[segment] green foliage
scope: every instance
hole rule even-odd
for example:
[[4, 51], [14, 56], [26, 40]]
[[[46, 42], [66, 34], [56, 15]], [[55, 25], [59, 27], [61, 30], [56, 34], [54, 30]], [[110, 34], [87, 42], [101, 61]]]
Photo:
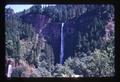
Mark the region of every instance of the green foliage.
[[12, 40], [8, 40], [6, 43], [6, 55], [9, 56], [13, 56], [13, 41]]
[[39, 62], [39, 67], [48, 69], [48, 64], [47, 61], [46, 63], [44, 59], [43, 61]]
[[30, 77], [35, 77], [33, 78], [38, 77], [42, 77], [39, 70], [38, 69], [34, 69], [32, 73], [31, 72]]
[[[52, 49], [49, 45], [46, 45], [46, 49], [42, 51], [44, 52], [42, 53], [36, 53], [38, 49], [40, 50], [39, 46], [37, 49], [31, 50], [27, 44], [28, 49], [26, 50], [30, 49], [29, 52], [26, 53], [24, 57], [29, 61], [32, 62], [33, 57], [35, 61], [39, 54], [39, 57], [38, 68], [36, 68], [31, 75], [31, 77], [53, 77], [51, 76], [57, 77], [61, 77], [64, 75], [63, 74], [68, 76], [69, 77], [70, 77], [75, 74], [82, 75], [85, 77], [106, 77], [114, 76], [115, 70], [114, 66], [115, 64], [114, 59], [115, 61], [114, 46], [114, 35], [113, 33], [111, 37], [110, 35], [110, 40], [105, 42], [105, 41], [102, 40], [104, 33], [106, 21], [107, 19], [104, 20], [102, 17], [97, 16], [84, 28], [89, 30], [84, 32], [79, 31], [78, 34], [78, 40], [77, 51], [74, 53], [76, 54], [75, 57], [71, 58], [70, 56], [67, 60], [66, 59], [63, 65], [59, 64], [53, 65], [53, 63], [51, 64], [49, 63], [54, 62], [50, 59], [54, 60]], [[9, 9], [5, 9], [5, 22], [6, 28], [5, 35], [6, 51], [6, 55], [10, 57], [19, 57], [20, 55], [20, 40], [23, 39], [30, 39], [30, 42], [34, 42], [32, 43], [34, 46], [35, 36], [35, 32], [31, 24], [23, 23], [19, 17], [17, 17], [17, 16], [12, 9], [8, 8]], [[87, 12], [98, 8], [98, 10], [104, 8], [106, 9], [105, 12], [113, 12], [114, 10], [112, 6], [109, 6], [105, 7], [104, 5], [99, 8], [96, 6], [97, 7], [86, 5], [88, 6], [82, 5], [58, 5], [54, 7], [46, 7], [42, 9], [41, 6], [42, 5], [37, 5], [32, 7], [28, 10], [23, 12], [22, 14], [30, 13], [31, 12], [35, 14], [43, 14], [48, 16], [52, 18], [53, 21], [51, 22], [65, 22], [70, 19], [76, 18], [83, 14]], [[19, 68], [15, 69], [12, 76], [15, 77], [20, 77], [20, 76], [24, 69], [22, 68]], [[104, 12], [102, 11], [98, 13], [100, 14]], [[85, 22], [85, 24], [90, 21]], [[112, 13], [108, 14], [111, 15], [111, 14]]]
[[32, 6], [29, 10], [31, 10], [27, 13], [31, 12], [35, 14], [39, 14], [37, 13], [42, 14], [43, 11], [42, 10], [41, 5], [36, 5]]
[[64, 66], [60, 64], [56, 64], [55, 68], [54, 66], [54, 71], [53, 76], [58, 77], [62, 77], [63, 74], [69, 76], [69, 77], [73, 75], [73, 73], [74, 75], [73, 70], [71, 70], [68, 66]]
[[68, 60], [66, 60], [64, 64], [66, 64], [64, 65], [70, 67], [70, 69], [74, 70], [75, 75], [76, 74], [83, 75], [86, 71], [85, 72], [86, 66], [86, 64], [82, 63], [84, 62], [81, 62], [79, 58], [75, 57], [76, 58], [68, 58]]
[[[114, 41], [112, 39], [109, 43], [108, 41], [108, 46], [106, 46], [107, 50], [101, 49], [95, 49], [93, 53], [92, 51], [90, 54], [90, 56], [84, 56], [80, 57], [68, 58], [64, 63], [65, 66], [70, 67], [70, 69], [74, 70], [74, 72], [75, 74], [84, 75], [84, 77], [107, 77], [114, 76], [115, 71], [114, 64], [115, 64], [114, 59], [115, 59], [114, 56], [114, 52], [113, 54], [114, 50], [114, 46], [113, 43], [110, 43]], [[79, 55], [82, 55], [80, 52]]]
[[14, 69], [13, 70], [11, 77], [21, 77], [22, 73], [25, 71], [25, 67], [18, 67]]
[[46, 62], [44, 60], [43, 62], [39, 62], [39, 64], [38, 68], [40, 77], [51, 77], [51, 72], [48, 71], [48, 66]]
[[[34, 31], [32, 25], [24, 23], [24, 25], [18, 16], [14, 14], [14, 11], [12, 9], [8, 8], [9, 9], [5, 9], [5, 15], [6, 13], [5, 19], [5, 23], [6, 27], [5, 30], [5, 34], [6, 38], [5, 36], [6, 46], [6, 54], [10, 56], [11, 57], [18, 57], [20, 54], [20, 42], [19, 42], [21, 38], [23, 39], [28, 38], [32, 39], [34, 35]], [[10, 41], [11, 41], [11, 43], [7, 42]]]

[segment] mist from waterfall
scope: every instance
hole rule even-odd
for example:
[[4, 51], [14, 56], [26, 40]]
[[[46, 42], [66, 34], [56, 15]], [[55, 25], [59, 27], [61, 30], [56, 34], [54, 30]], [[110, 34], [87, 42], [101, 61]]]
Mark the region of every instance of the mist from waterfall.
[[61, 30], [61, 45], [60, 58], [60, 64], [64, 63], [63, 62], [64, 52], [64, 35], [63, 31], [64, 23], [62, 23]]

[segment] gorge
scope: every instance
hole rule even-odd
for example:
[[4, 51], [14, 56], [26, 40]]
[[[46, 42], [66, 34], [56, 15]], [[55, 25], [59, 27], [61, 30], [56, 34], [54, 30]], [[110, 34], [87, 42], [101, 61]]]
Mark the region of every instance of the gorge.
[[[92, 76], [88, 71], [82, 70], [85, 68], [83, 64], [83, 60], [81, 60], [85, 57], [86, 58], [91, 56], [94, 57], [93, 53], [95, 53], [96, 49], [103, 50], [104, 50], [109, 53], [110, 53], [108, 49], [108, 52], [107, 49], [108, 45], [112, 39], [110, 38], [114, 36], [114, 7], [111, 5], [82, 5], [84, 4], [78, 5], [61, 5], [59, 4], [55, 6], [51, 6], [41, 7], [41, 5], [34, 5], [30, 8], [26, 10], [16, 13], [11, 9], [6, 7], [5, 12], [5, 21], [6, 29], [5, 33], [6, 39], [6, 56], [9, 57], [16, 58], [20, 58], [27, 61], [36, 63], [38, 67], [44, 67], [50, 72], [54, 74], [53, 67], [55, 66], [57, 70], [58, 63], [59, 64], [68, 66], [75, 71], [73, 72], [79, 75], [85, 73], [84, 75], [85, 77], [88, 72], [88, 76]], [[98, 61], [99, 57], [98, 56], [98, 60], [94, 59], [93, 61]], [[91, 58], [86, 59], [88, 60], [84, 59], [84, 61], [87, 61]], [[94, 67], [94, 64], [89, 64], [91, 65]], [[88, 63], [84, 62], [84, 65]], [[96, 71], [99, 67], [99, 64], [97, 69], [96, 67]], [[74, 68], [75, 65], [78, 68]], [[90, 70], [92, 69], [93, 70], [91, 67]], [[113, 44], [112, 42], [111, 45]]]

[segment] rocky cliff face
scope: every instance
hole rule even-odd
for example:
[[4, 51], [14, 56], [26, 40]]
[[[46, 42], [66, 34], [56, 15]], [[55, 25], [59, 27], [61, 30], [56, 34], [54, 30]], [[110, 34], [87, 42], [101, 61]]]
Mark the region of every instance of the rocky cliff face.
[[[61, 27], [61, 22], [52, 22], [48, 24], [47, 23], [49, 20], [49, 18], [47, 16], [43, 15], [38, 15], [29, 14], [25, 15], [21, 17], [23, 21], [28, 23], [32, 23], [35, 28], [36, 32], [38, 33], [40, 29], [42, 30], [42, 34], [45, 38], [46, 39], [48, 44], [50, 44], [53, 49], [53, 51], [55, 55], [55, 62], [58, 63], [59, 63], [60, 57], [59, 59], [60, 51], [60, 41], [61, 37], [60, 39], [61, 29], [60, 31]], [[72, 21], [67, 21], [64, 26], [64, 34], [65, 46], [64, 51], [65, 51], [64, 53], [66, 54], [64, 58], [66, 59], [69, 56], [74, 56], [74, 51], [77, 40], [76, 41], [77, 37], [77, 31], [76, 27], [77, 29], [76, 25], [77, 26], [75, 21], [71, 20]], [[46, 27], [45, 25], [46, 24]]]
[[[68, 58], [70, 56], [74, 56], [77, 51], [85, 52], [90, 51], [88, 50], [94, 51], [95, 48], [103, 48], [101, 44], [104, 36], [105, 36], [105, 26], [108, 19], [110, 19], [109, 13], [108, 15], [109, 10], [105, 9], [106, 7], [103, 6], [99, 7], [97, 5], [97, 8], [92, 8], [91, 11], [88, 7], [88, 10], [78, 17], [75, 17], [71, 19], [66, 21], [64, 25], [64, 55], [64, 59]], [[54, 54], [55, 58], [55, 63], [59, 63], [60, 57], [59, 59], [60, 51], [60, 36], [61, 30], [60, 30], [62, 22], [58, 22], [50, 21], [53, 19], [47, 16], [48, 15], [44, 15], [38, 14], [29, 13], [21, 16], [23, 22], [31, 23], [35, 29], [35, 30], [38, 34], [40, 29], [41, 29], [41, 33], [45, 38], [46, 39], [48, 44], [50, 44], [50, 45], [53, 49]]]
[[[24, 12], [15, 14], [12, 9], [6, 9], [5, 18], [6, 31], [5, 32], [6, 38], [5, 36], [6, 42], [6, 59], [10, 57], [18, 61], [19, 57], [21, 61], [26, 62], [27, 66], [25, 67], [30, 68], [38, 69], [38, 71], [33, 70], [33, 74], [34, 72], [36, 78], [36, 72], [39, 77], [49, 76], [53, 75], [54, 76], [64, 76], [63, 73], [66, 74], [71, 77], [71, 75], [77, 74], [85, 76], [100, 76], [98, 77], [105, 76], [113, 76], [114, 68], [114, 35], [114, 15], [113, 11], [112, 6], [102, 5], [100, 6], [96, 5], [87, 5], [89, 6], [83, 5], [62, 5], [55, 7], [51, 7], [45, 8], [44, 12], [41, 12], [41, 10], [40, 6], [33, 6], [33, 9], [28, 12]], [[64, 40], [64, 48], [63, 65], [57, 63], [60, 63], [60, 56], [62, 59], [62, 55], [59, 53], [62, 51], [61, 42], [61, 36], [63, 36]], [[64, 25], [63, 30], [61, 33], [61, 29], [63, 23]], [[28, 77], [30, 75], [26, 74], [28, 75], [24, 77]], [[16, 73], [20, 72], [16, 70]], [[29, 73], [29, 72], [24, 71], [24, 72]], [[55, 64], [57, 65], [52, 65]]]

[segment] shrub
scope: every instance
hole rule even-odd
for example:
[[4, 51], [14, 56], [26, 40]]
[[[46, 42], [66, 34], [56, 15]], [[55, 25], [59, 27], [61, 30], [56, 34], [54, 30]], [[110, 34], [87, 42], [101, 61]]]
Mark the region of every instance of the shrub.
[[114, 46], [109, 44], [107, 47], [107, 50], [105, 50], [95, 49], [95, 51], [90, 53], [90, 56], [79, 57], [75, 57], [73, 58], [69, 57], [64, 63], [65, 66], [68, 67], [73, 70], [75, 74], [84, 75], [84, 77], [107, 77], [114, 76], [115, 69], [114, 68], [114, 63], [115, 65], [114, 60], [114, 52], [113, 54], [114, 50]]
[[60, 64], [56, 64], [56, 67], [55, 65], [53, 76], [58, 77], [63, 77], [61, 76], [66, 75], [68, 77], [72, 76], [74, 74], [73, 71], [74, 70], [72, 70], [67, 66], [62, 65]]

